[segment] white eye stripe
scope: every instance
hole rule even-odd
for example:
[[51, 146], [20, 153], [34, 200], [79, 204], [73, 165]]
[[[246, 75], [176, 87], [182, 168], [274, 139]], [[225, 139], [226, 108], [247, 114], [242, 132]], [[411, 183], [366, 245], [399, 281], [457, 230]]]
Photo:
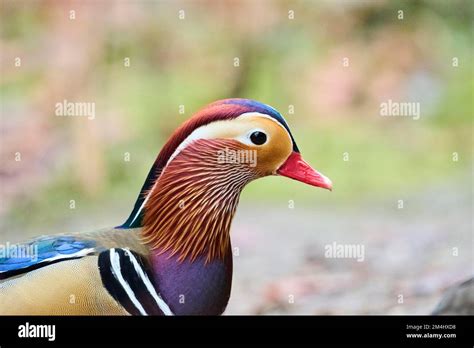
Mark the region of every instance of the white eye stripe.
[[253, 116], [256, 114], [261, 117], [263, 117], [270, 120], [275, 123], [283, 129], [284, 129], [286, 133], [290, 139], [291, 141], [291, 137], [290, 134], [286, 128], [279, 122], [272, 117], [266, 114], [259, 113], [255, 112], [248, 112], [250, 113], [245, 113], [239, 116], [239, 118], [248, 118]]
[[[213, 139], [216, 135], [216, 131], [215, 126], [217, 122], [231, 122], [237, 119], [243, 119], [251, 117], [259, 116], [268, 119], [282, 127], [288, 135], [291, 138], [287, 130], [277, 121], [268, 115], [256, 112], [250, 112], [242, 114], [235, 119], [214, 122], [200, 127], [194, 130], [176, 149], [167, 162], [164, 168], [185, 148], [190, 145], [193, 141], [201, 139]], [[255, 145], [249, 141], [251, 139], [243, 140], [247, 135], [236, 137], [235, 139], [245, 144]], [[263, 130], [257, 128], [248, 133], [248, 138], [252, 132], [256, 130], [263, 131]], [[267, 136], [268, 138], [268, 133], [264, 132]]]

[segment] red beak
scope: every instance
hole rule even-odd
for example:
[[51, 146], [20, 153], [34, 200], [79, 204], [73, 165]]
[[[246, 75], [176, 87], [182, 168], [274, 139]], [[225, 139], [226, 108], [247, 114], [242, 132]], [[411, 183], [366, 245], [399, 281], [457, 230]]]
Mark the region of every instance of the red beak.
[[277, 170], [277, 174], [288, 177], [295, 180], [311, 185], [327, 189], [332, 191], [332, 184], [331, 180], [315, 170], [307, 163], [303, 159], [300, 153], [296, 152], [292, 152], [292, 153], [279, 169]]

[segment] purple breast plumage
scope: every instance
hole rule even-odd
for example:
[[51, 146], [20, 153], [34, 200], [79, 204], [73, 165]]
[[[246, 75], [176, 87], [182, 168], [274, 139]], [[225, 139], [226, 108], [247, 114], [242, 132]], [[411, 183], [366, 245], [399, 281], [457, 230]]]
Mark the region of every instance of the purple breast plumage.
[[151, 266], [153, 270], [154, 280], [162, 298], [169, 306], [172, 312], [176, 315], [218, 315], [223, 313], [227, 305], [230, 296], [232, 280], [232, 254], [230, 248], [223, 259], [216, 259], [206, 263], [206, 256], [200, 256], [195, 260], [191, 262], [190, 260], [178, 261], [178, 256], [170, 256], [169, 252], [161, 254], [156, 250], [151, 257]]

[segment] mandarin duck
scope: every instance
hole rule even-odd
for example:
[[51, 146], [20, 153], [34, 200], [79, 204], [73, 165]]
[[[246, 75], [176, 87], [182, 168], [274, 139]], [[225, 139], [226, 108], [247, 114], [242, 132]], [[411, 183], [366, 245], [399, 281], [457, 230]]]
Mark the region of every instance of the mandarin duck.
[[245, 99], [226, 99], [210, 104], [181, 125], [171, 136], [159, 153], [143, 185], [130, 215], [122, 225], [93, 232], [43, 236], [16, 246], [35, 251], [33, 256], [4, 255], [0, 259], [0, 314], [55, 315], [219, 315], [223, 313], [230, 298], [233, 265], [230, 233], [231, 223], [243, 188], [250, 181], [270, 175], [282, 175], [317, 187], [332, 189], [331, 181], [315, 170], [303, 160], [286, 121], [274, 108], [256, 101]]

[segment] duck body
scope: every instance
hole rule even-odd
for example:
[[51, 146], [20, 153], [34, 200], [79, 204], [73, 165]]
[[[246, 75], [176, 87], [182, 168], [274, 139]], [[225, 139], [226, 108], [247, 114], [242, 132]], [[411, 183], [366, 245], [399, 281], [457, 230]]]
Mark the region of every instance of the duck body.
[[21, 245], [37, 246], [35, 257], [10, 258], [6, 260], [0, 260], [0, 314], [5, 315], [124, 315], [128, 313], [119, 305], [102, 284], [98, 259], [101, 253], [112, 248], [131, 248], [137, 251], [146, 258], [148, 251], [139, 241], [139, 229], [129, 230], [121, 230], [112, 228], [86, 233], [73, 233], [65, 235], [42, 236]]
[[120, 226], [88, 233], [77, 233], [39, 237], [31, 241], [16, 245], [13, 249], [25, 248], [33, 251], [31, 255], [0, 255], [0, 314], [9, 315], [218, 315], [223, 313], [230, 298], [232, 279], [232, 251], [230, 237], [231, 223], [237, 207], [241, 191], [250, 181], [269, 175], [281, 175], [315, 186], [331, 189], [331, 182], [303, 161], [285, 120], [276, 110], [262, 103], [245, 99], [225, 99], [211, 104], [197, 113], [174, 132], [157, 157], [139, 194], [129, 218]]
[[[157, 251], [150, 252], [140, 241], [141, 228], [127, 230], [114, 228], [101, 230], [96, 232], [41, 237], [28, 243], [34, 244], [49, 241], [53, 241], [62, 250], [54, 251], [53, 246], [43, 253], [59, 259], [47, 263], [47, 267], [31, 262], [22, 265], [16, 264], [15, 271], [5, 272], [0, 280], [0, 305], [1, 315], [118, 315], [141, 314], [130, 301], [127, 295], [113, 296], [115, 284], [107, 279], [107, 266], [100, 262], [100, 258], [107, 258], [111, 249], [116, 251], [124, 249], [133, 250], [136, 258], [141, 260], [144, 272], [147, 274], [157, 293], [168, 306], [171, 314], [182, 315], [218, 315], [223, 313], [229, 300], [232, 280], [232, 256], [230, 247], [223, 260], [215, 260], [208, 263], [203, 255], [192, 262], [188, 260], [181, 262], [177, 260], [178, 256], [169, 256], [170, 252], [161, 253]], [[76, 252], [77, 256], [73, 254], [60, 254], [69, 243], [80, 244], [84, 247]], [[143, 306], [147, 314], [164, 315], [163, 311], [155, 306]], [[122, 307], [128, 303], [128, 310]], [[87, 249], [87, 254], [80, 253]]]

